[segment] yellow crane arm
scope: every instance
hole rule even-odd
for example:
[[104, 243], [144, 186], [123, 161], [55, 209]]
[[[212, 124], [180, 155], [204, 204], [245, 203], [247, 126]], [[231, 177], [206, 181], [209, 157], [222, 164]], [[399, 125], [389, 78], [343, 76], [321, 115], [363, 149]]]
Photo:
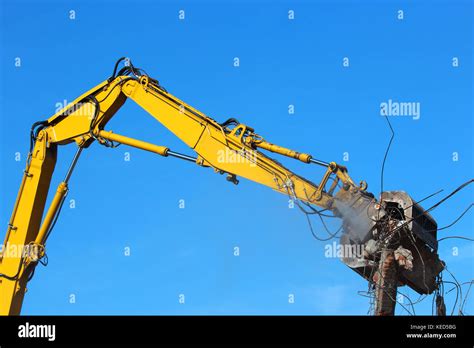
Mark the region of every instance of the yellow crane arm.
[[[355, 185], [347, 173], [347, 169], [333, 162], [328, 163], [314, 159], [311, 155], [294, 151], [268, 142], [254, 132], [252, 128], [232, 118], [220, 124], [169, 93], [154, 79], [144, 74], [130, 63], [116, 75], [117, 65], [112, 77], [87, 92], [47, 120], [35, 123], [32, 129], [32, 142], [23, 178], [0, 256], [0, 314], [19, 314], [28, 280], [44, 254], [44, 246], [58, 215], [68, 190], [68, 181], [81, 152], [96, 140], [103, 145], [109, 146], [116, 142], [153, 152], [163, 156], [172, 156], [191, 161], [203, 167], [210, 167], [220, 174], [227, 174], [227, 179], [236, 184], [238, 175], [266, 186], [293, 198], [337, 213], [335, 199], [348, 202], [365, 191], [366, 184]], [[114, 133], [104, 129], [106, 125], [127, 99], [132, 99], [198, 154], [194, 157], [173, 152], [168, 148]], [[78, 149], [64, 180], [60, 183], [50, 206], [42, 222], [46, 199], [56, 161], [57, 147], [75, 142]], [[313, 163], [328, 168], [318, 185], [297, 175], [276, 161], [263, 154], [259, 149], [269, 151], [308, 163]]]

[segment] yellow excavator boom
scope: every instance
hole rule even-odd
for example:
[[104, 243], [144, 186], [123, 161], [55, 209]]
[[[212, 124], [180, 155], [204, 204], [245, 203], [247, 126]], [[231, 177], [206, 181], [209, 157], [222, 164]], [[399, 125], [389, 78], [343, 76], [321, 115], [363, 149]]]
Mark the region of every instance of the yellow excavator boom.
[[[220, 124], [169, 93], [154, 79], [146, 75], [129, 63], [117, 73], [118, 64], [122, 59], [116, 64], [113, 76], [87, 92], [47, 120], [35, 123], [32, 129], [31, 146], [25, 170], [0, 256], [0, 314], [5, 315], [19, 314], [29, 278], [44, 255], [46, 241], [54, 225], [68, 190], [68, 181], [82, 151], [96, 141], [105, 146], [113, 146], [118, 143], [153, 152], [166, 157], [171, 156], [194, 162], [199, 166], [212, 168], [217, 173], [226, 174], [229, 181], [237, 184], [239, 176], [264, 185], [309, 205], [314, 205], [337, 214], [338, 210], [335, 200], [351, 202], [355, 196], [367, 195], [365, 182], [357, 186], [349, 176], [346, 168], [333, 162], [329, 163], [314, 159], [311, 155], [298, 152], [267, 142], [250, 127], [232, 118]], [[195, 157], [174, 152], [167, 147], [124, 136], [105, 129], [107, 124], [128, 98], [135, 102], [197, 153]], [[77, 152], [64, 179], [58, 186], [51, 204], [43, 218], [46, 200], [57, 157], [57, 147], [72, 143], [77, 146]], [[260, 150], [265, 150], [301, 161], [325, 167], [326, 171], [321, 180], [316, 184], [294, 173], [278, 162], [263, 154]]]

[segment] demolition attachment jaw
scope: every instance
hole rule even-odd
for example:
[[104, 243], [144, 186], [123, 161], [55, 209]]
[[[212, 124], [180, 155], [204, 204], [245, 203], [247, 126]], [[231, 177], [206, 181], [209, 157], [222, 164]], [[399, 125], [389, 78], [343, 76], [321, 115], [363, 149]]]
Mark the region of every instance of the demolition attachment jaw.
[[420, 294], [432, 294], [437, 288], [436, 278], [444, 268], [445, 264], [439, 258], [437, 251], [437, 225], [433, 218], [404, 191], [388, 191], [382, 193], [379, 202], [367, 195], [361, 194], [354, 194], [352, 198], [344, 201], [348, 203], [336, 205], [343, 220], [344, 232], [340, 240], [344, 250], [342, 261], [369, 281], [376, 283], [378, 264], [385, 262], [384, 252], [389, 251], [394, 258], [397, 270], [398, 286], [407, 285]]

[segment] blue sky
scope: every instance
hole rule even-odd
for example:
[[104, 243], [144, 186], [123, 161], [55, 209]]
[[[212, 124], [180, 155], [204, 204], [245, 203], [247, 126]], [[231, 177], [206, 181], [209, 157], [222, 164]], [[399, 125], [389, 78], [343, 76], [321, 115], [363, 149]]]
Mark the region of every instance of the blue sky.
[[[275, 1], [178, 1], [62, 1], [38, 2], [1, 0], [0, 218], [5, 230], [17, 194], [28, 149], [30, 124], [55, 114], [57, 102], [70, 101], [110, 76], [116, 59], [124, 55], [161, 82], [173, 94], [220, 122], [232, 116], [251, 126], [268, 141], [312, 154], [316, 158], [345, 164], [354, 180], [366, 180], [373, 194], [380, 194], [380, 168], [390, 133], [379, 111], [380, 104], [389, 100], [420, 103], [420, 118], [390, 117], [396, 134], [385, 168], [385, 190], [404, 190], [418, 200], [439, 189], [449, 192], [473, 176], [472, 144], [473, 10], [470, 1]], [[305, 216], [296, 209], [288, 209], [288, 198], [244, 179], [237, 187], [210, 171], [172, 158], [167, 159], [123, 146], [112, 150], [94, 144], [82, 155], [70, 182], [68, 199], [48, 244], [49, 266], [38, 267], [25, 298], [23, 314], [367, 314], [369, 300], [357, 294], [368, 287], [365, 281], [335, 258], [324, 258], [325, 243], [313, 240]], [[106, 128], [190, 154], [190, 150], [132, 101], [128, 101]], [[460, 282], [470, 281], [474, 274], [473, 242], [452, 239], [440, 242], [440, 255]], [[448, 225], [474, 200], [471, 187], [432, 212], [439, 226]], [[60, 149], [52, 189], [61, 181], [75, 150], [72, 145]], [[278, 158], [296, 172], [317, 183], [321, 178], [321, 169]], [[439, 234], [472, 236], [472, 212], [452, 228]], [[415, 307], [417, 314], [431, 314], [431, 296]], [[473, 314], [474, 302], [469, 298], [464, 311]], [[454, 303], [454, 290], [447, 297], [449, 311]], [[415, 300], [418, 295], [403, 287], [401, 291]], [[295, 20], [288, 20], [288, 10], [294, 10]], [[240, 67], [233, 67], [233, 58], [240, 58]], [[179, 20], [178, 11], [185, 10], [185, 20]], [[289, 104], [295, 105], [295, 114], [288, 114]], [[185, 304], [179, 304], [179, 294], [185, 294]], [[123, 256], [125, 247], [130, 247], [131, 256]], [[343, 67], [343, 57], [349, 58], [349, 67]], [[124, 152], [130, 152], [130, 162], [124, 161]], [[349, 152], [349, 161], [343, 162], [343, 152]], [[399, 9], [404, 11], [403, 21], [397, 18]], [[293, 294], [296, 302], [289, 304], [288, 294]], [[433, 199], [422, 204], [427, 208], [437, 200]], [[75, 20], [69, 19], [69, 10], [75, 11]], [[15, 67], [15, 58], [21, 58], [21, 67]], [[240, 256], [234, 256], [234, 247], [240, 247]], [[75, 200], [75, 209], [69, 207], [69, 199]], [[407, 314], [399, 305], [396, 313]], [[454, 56], [460, 64], [453, 68]], [[14, 161], [18, 151], [22, 161]], [[182, 198], [186, 208], [178, 208]], [[320, 225], [314, 227], [323, 235]]]

